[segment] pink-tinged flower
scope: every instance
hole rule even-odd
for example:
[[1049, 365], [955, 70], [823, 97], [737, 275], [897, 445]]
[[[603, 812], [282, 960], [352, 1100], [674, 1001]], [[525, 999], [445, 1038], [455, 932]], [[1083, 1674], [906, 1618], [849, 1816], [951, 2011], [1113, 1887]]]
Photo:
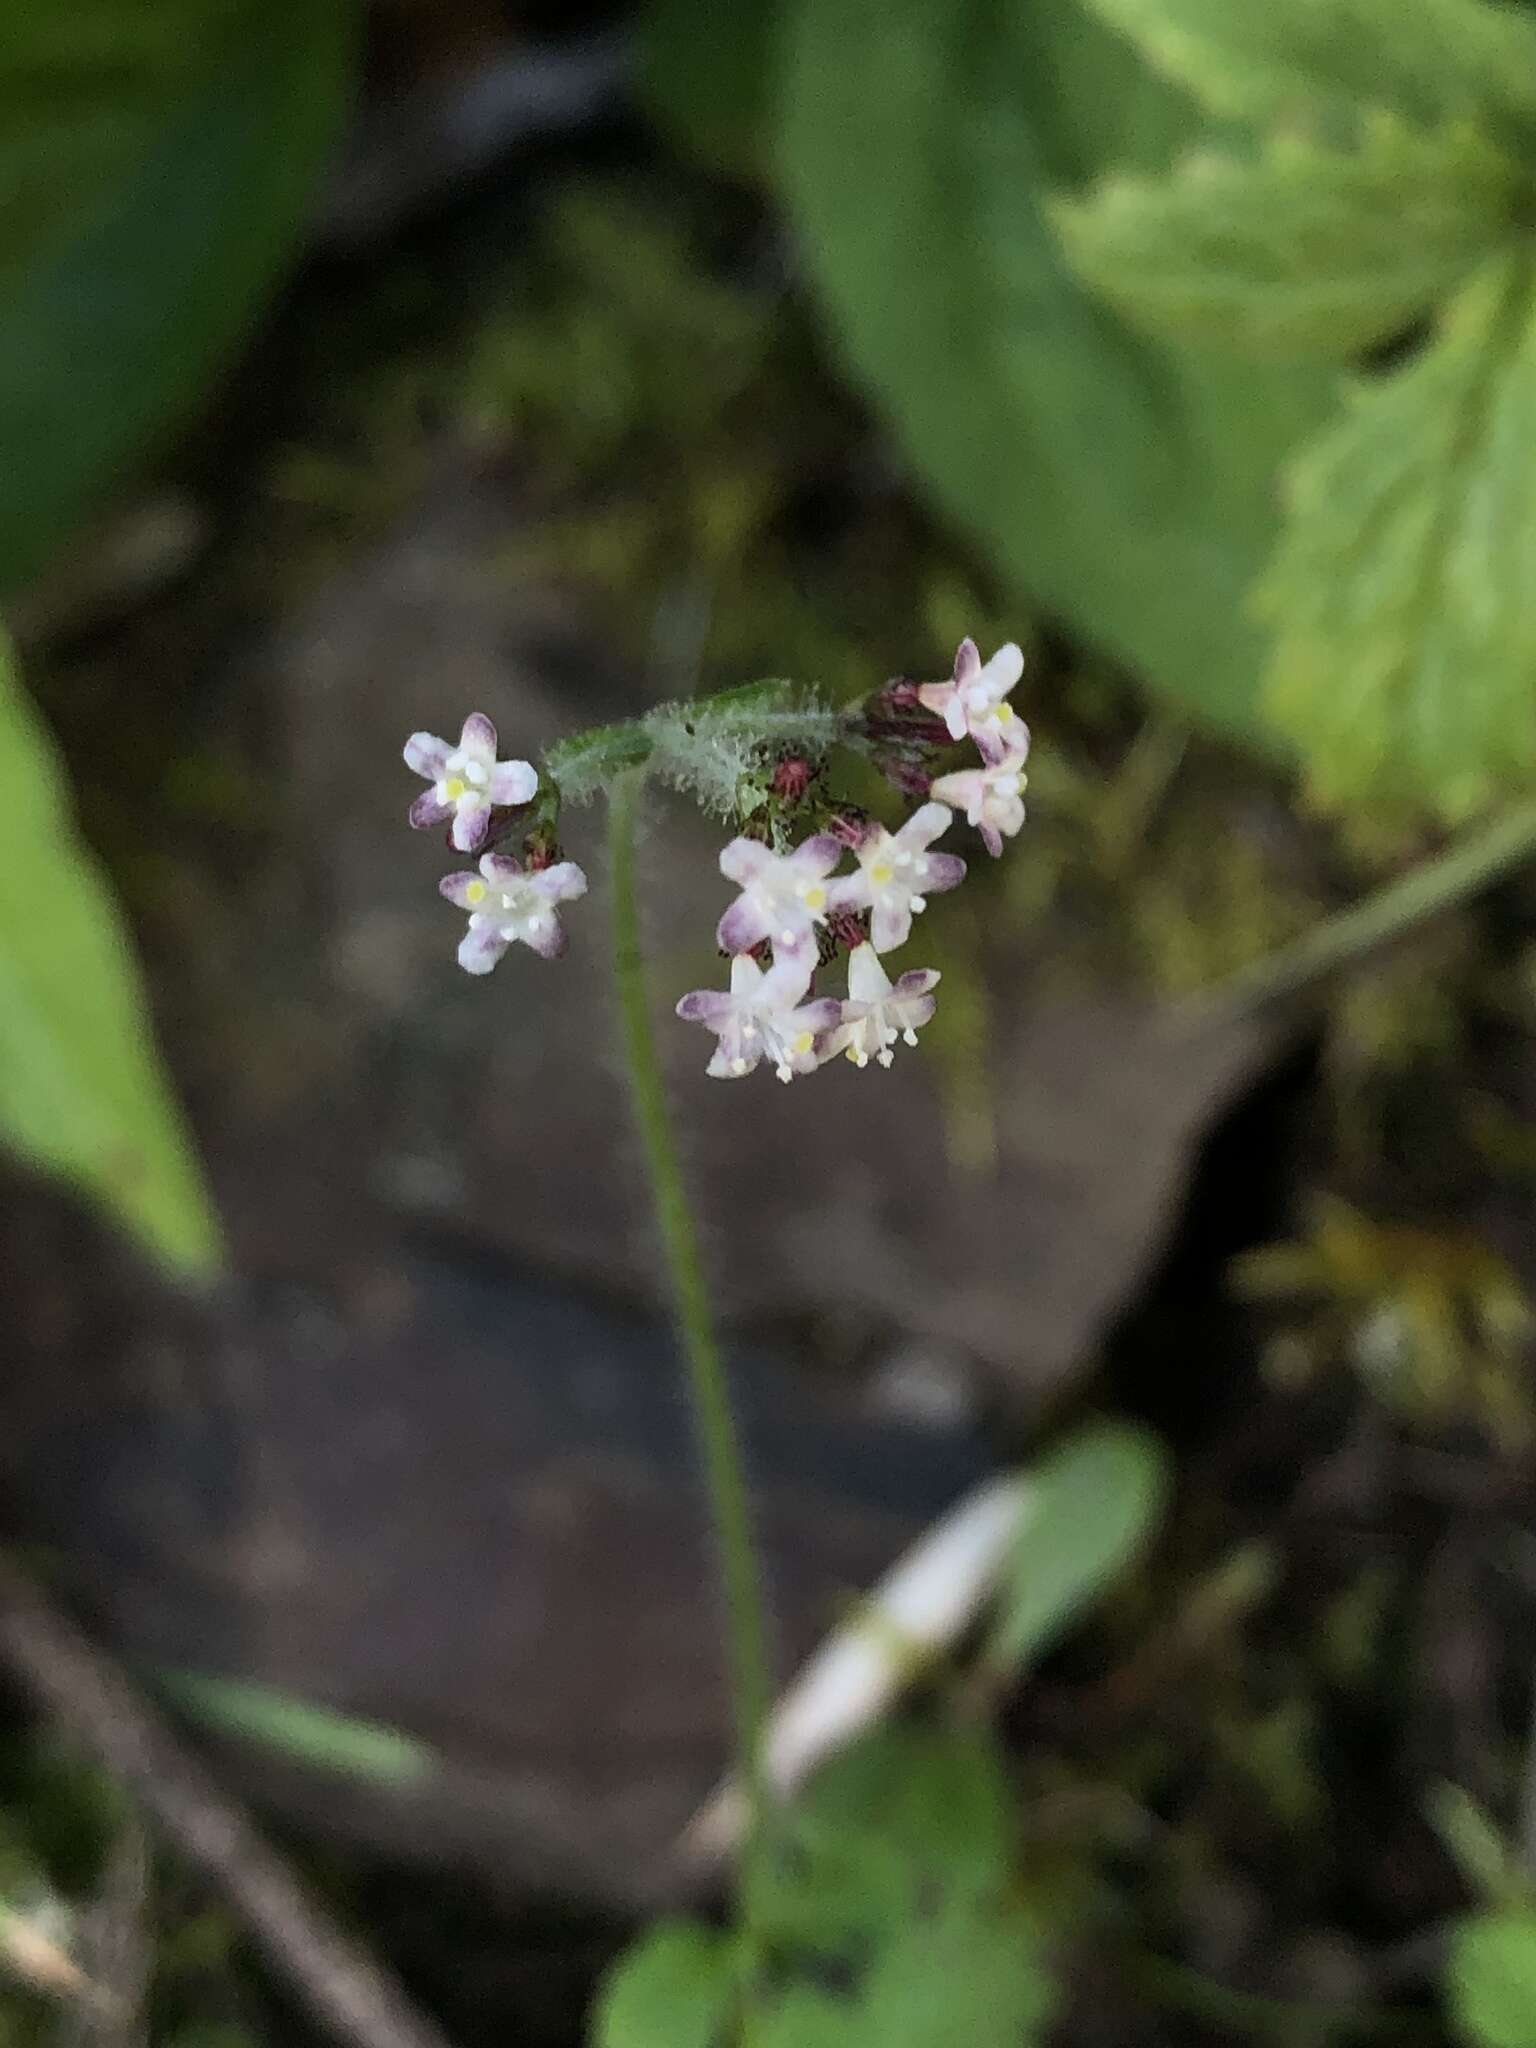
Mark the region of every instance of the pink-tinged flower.
[[439, 886], [444, 898], [469, 913], [469, 929], [458, 951], [459, 964], [470, 974], [488, 974], [511, 944], [521, 942], [548, 959], [563, 953], [566, 937], [556, 905], [582, 897], [588, 889], [587, 877], [578, 865], [567, 860], [529, 873], [514, 858], [486, 853], [479, 862], [479, 874], [461, 872], [444, 877]]
[[755, 840], [739, 836], [722, 851], [719, 863], [722, 873], [740, 886], [741, 894], [720, 919], [716, 937], [722, 950], [741, 955], [768, 939], [777, 957], [782, 954], [814, 953], [814, 928], [825, 921], [829, 898], [825, 879], [841, 859], [843, 848], [831, 833], [809, 838], [788, 855], [779, 855]]
[[897, 1038], [915, 1046], [917, 1030], [931, 1019], [936, 1005], [932, 991], [941, 978], [936, 970], [914, 970], [903, 974], [893, 986], [873, 946], [866, 943], [852, 952], [849, 962], [849, 999], [842, 1004], [840, 1025], [818, 1047], [818, 1057], [824, 1061], [841, 1052], [861, 1069], [873, 1059], [883, 1066], [891, 1065]]
[[493, 722], [477, 711], [465, 719], [457, 749], [444, 740], [424, 732], [413, 734], [403, 750], [407, 766], [434, 785], [411, 805], [410, 825], [423, 830], [452, 817], [452, 845], [461, 852], [475, 852], [487, 837], [492, 806], [515, 806], [529, 802], [538, 789], [538, 775], [529, 762], [518, 760], [496, 761], [497, 735]]
[[684, 996], [676, 1006], [678, 1017], [703, 1024], [720, 1039], [706, 1071], [715, 1078], [738, 1078], [754, 1070], [763, 1058], [770, 1059], [781, 1082], [817, 1067], [817, 1040], [837, 1025], [842, 1007], [835, 997], [803, 1001], [810, 983], [810, 963], [796, 955], [765, 972], [749, 954], [738, 954], [731, 962], [730, 993], [700, 990]]
[[988, 850], [995, 858], [1002, 853], [1002, 839], [1016, 834], [1026, 820], [1022, 793], [1028, 782], [1022, 768], [1026, 755], [1022, 750], [973, 769], [954, 772], [938, 778], [933, 785], [934, 795], [964, 810], [969, 823], [979, 831]]
[[958, 856], [926, 850], [950, 825], [953, 813], [941, 802], [930, 802], [920, 807], [894, 835], [880, 825], [871, 826], [857, 849], [858, 872], [831, 884], [831, 905], [837, 911], [871, 910], [871, 936], [876, 951], [893, 951], [909, 938], [913, 915], [925, 909], [928, 896], [955, 888], [966, 874], [966, 862]]
[[983, 666], [975, 642], [968, 638], [962, 641], [956, 655], [952, 682], [923, 684], [917, 694], [922, 705], [942, 716], [952, 740], [960, 741], [970, 734], [988, 761], [1000, 759], [1005, 753], [1019, 751], [1018, 735], [1023, 734], [1023, 751], [1027, 751], [1029, 735], [1006, 698], [1023, 673], [1023, 654], [1016, 643], [1007, 643]]

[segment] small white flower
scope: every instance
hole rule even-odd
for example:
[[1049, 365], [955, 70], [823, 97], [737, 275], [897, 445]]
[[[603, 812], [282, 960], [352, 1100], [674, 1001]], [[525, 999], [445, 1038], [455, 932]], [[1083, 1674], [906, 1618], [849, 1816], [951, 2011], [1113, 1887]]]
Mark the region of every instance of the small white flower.
[[409, 815], [412, 826], [423, 830], [452, 817], [452, 842], [457, 851], [476, 852], [487, 836], [492, 806], [518, 806], [531, 800], [538, 788], [538, 774], [526, 760], [496, 761], [497, 735], [493, 722], [477, 711], [465, 719], [458, 747], [423, 731], [412, 735], [403, 750], [407, 765], [433, 785], [413, 803]]
[[754, 1070], [762, 1059], [769, 1058], [783, 1083], [818, 1066], [817, 1040], [837, 1023], [842, 1007], [834, 997], [803, 1002], [810, 983], [811, 963], [794, 955], [766, 972], [745, 952], [732, 959], [729, 993], [701, 989], [684, 996], [675, 1007], [679, 1018], [702, 1023], [720, 1039], [708, 1064], [707, 1073], [715, 1078], [738, 1078]]
[[978, 830], [993, 857], [1001, 856], [1003, 838], [1015, 836], [1025, 821], [1025, 809], [1021, 794], [1028, 782], [1023, 770], [1026, 751], [1006, 754], [996, 761], [985, 761], [981, 767], [942, 775], [932, 784], [932, 795], [965, 810], [968, 822]]
[[584, 872], [575, 862], [560, 862], [540, 870], [526, 871], [514, 858], [488, 853], [479, 862], [479, 874], [458, 872], [443, 878], [439, 886], [443, 897], [469, 913], [469, 929], [458, 950], [459, 965], [472, 974], [488, 974], [512, 943], [523, 943], [546, 958], [556, 957], [565, 949], [566, 937], [556, 905], [582, 897], [589, 887]]
[[950, 826], [952, 815], [942, 802], [925, 803], [895, 834], [875, 824], [857, 848], [858, 873], [831, 883], [830, 904], [837, 911], [871, 910], [871, 936], [876, 952], [892, 951], [904, 943], [910, 934], [913, 915], [925, 910], [928, 896], [955, 888], [967, 873], [962, 857], [926, 850]]
[[998, 760], [1008, 753], [1028, 750], [1028, 733], [1006, 698], [1023, 674], [1023, 655], [1017, 644], [1007, 643], [983, 666], [975, 642], [968, 638], [962, 641], [956, 655], [953, 681], [921, 685], [917, 694], [923, 706], [943, 717], [951, 737], [957, 741], [972, 736], [987, 761]]
[[815, 954], [815, 927], [825, 921], [830, 901], [826, 878], [842, 857], [843, 846], [833, 835], [823, 834], [809, 838], [787, 855], [777, 854], [756, 840], [739, 836], [722, 851], [719, 862], [722, 873], [739, 885], [741, 894], [720, 919], [716, 936], [722, 951], [739, 956], [766, 940], [772, 944], [776, 961], [784, 955]]
[[891, 1065], [897, 1039], [915, 1046], [917, 1031], [932, 1018], [936, 1004], [932, 992], [941, 978], [936, 970], [914, 970], [903, 974], [893, 986], [873, 946], [866, 942], [853, 950], [849, 962], [849, 999], [841, 1005], [841, 1021], [818, 1049], [819, 1058], [826, 1061], [840, 1052], [861, 1069], [873, 1059], [883, 1066]]

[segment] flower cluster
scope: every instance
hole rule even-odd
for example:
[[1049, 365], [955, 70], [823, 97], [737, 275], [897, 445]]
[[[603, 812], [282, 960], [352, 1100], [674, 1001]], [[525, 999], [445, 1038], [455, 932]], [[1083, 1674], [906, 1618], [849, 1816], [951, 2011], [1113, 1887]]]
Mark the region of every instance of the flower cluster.
[[[608, 728], [551, 756], [543, 780], [526, 760], [497, 760], [497, 730], [481, 712], [466, 718], [457, 747], [424, 732], [411, 736], [404, 759], [431, 786], [410, 808], [413, 827], [447, 826], [455, 850], [481, 854], [478, 870], [445, 876], [440, 893], [469, 916], [458, 960], [467, 972], [485, 975], [514, 943], [553, 958], [566, 943], [558, 906], [586, 894], [586, 875], [560, 853], [555, 831], [562, 797], [576, 785], [576, 769], [600, 779], [606, 742], [630, 768], [662, 757], [683, 786], [714, 786], [682, 758], [689, 744], [708, 746], [728, 704], [732, 730], [756, 715], [766, 723], [758, 774], [743, 777], [735, 810], [742, 828], [720, 854], [720, 870], [739, 892], [718, 922], [716, 941], [731, 961], [728, 990], [694, 990], [676, 1004], [679, 1017], [705, 1026], [719, 1041], [706, 1070], [721, 1079], [745, 1076], [766, 1060], [785, 1083], [842, 1053], [857, 1067], [891, 1064], [898, 1041], [911, 1045], [935, 1011], [936, 970], [908, 970], [892, 981], [882, 960], [906, 943], [930, 899], [960, 885], [967, 863], [936, 846], [960, 808], [994, 857], [1022, 825], [1028, 731], [1007, 700], [1023, 669], [1021, 650], [1010, 642], [984, 664], [969, 638], [958, 649], [951, 680], [935, 683], [892, 682], [846, 714], [815, 713], [815, 746], [800, 750], [777, 734], [795, 712], [716, 698], [713, 721], [697, 707], [665, 707], [635, 728]], [[917, 807], [893, 830], [840, 803], [825, 790], [825, 751], [838, 742], [862, 753]], [[847, 954], [846, 996], [817, 995], [814, 981], [842, 952]], [[978, 764], [935, 775], [932, 770], [952, 744], [970, 742]], [[521, 837], [522, 861], [495, 848], [513, 833]]]
[[[563, 952], [566, 940], [557, 905], [585, 895], [588, 881], [579, 865], [555, 858], [553, 848], [536, 834], [525, 841], [526, 862], [489, 850], [481, 856], [478, 873], [462, 870], [441, 879], [440, 894], [468, 914], [468, 929], [458, 951], [459, 964], [467, 973], [487, 974], [512, 944], [521, 942], [548, 959]], [[487, 716], [476, 711], [466, 718], [457, 747], [424, 731], [410, 736], [403, 753], [408, 766], [432, 785], [410, 808], [409, 823], [422, 830], [450, 821], [450, 843], [459, 852], [476, 853], [505, 828], [514, 830], [541, 787], [537, 771], [525, 760], [497, 761], [497, 729]]]
[[[681, 998], [676, 1014], [713, 1032], [719, 1042], [706, 1071], [719, 1078], [739, 1078], [767, 1059], [784, 1083], [842, 1053], [856, 1066], [891, 1065], [898, 1040], [912, 1046], [934, 1012], [937, 970], [909, 970], [892, 983], [881, 957], [905, 944], [931, 897], [955, 888], [967, 874], [964, 859], [932, 848], [952, 823], [951, 803], [963, 806], [994, 856], [1021, 826], [1028, 731], [1006, 699], [1024, 669], [1021, 651], [1010, 642], [983, 667], [975, 643], [967, 638], [958, 650], [952, 681], [925, 685], [890, 684], [863, 725], [871, 750], [899, 788], [929, 796], [896, 831], [842, 814], [785, 852], [748, 835], [733, 839], [720, 856], [720, 870], [741, 892], [719, 921], [717, 943], [732, 959], [729, 992], [695, 991]], [[981, 766], [928, 779], [922, 757], [940, 739], [975, 741]], [[841, 945], [848, 951], [847, 997], [812, 997], [815, 974]], [[902, 719], [913, 707], [944, 719], [942, 736]], [[810, 779], [780, 772], [774, 785], [804, 795]], [[853, 871], [836, 873], [851, 852]]]

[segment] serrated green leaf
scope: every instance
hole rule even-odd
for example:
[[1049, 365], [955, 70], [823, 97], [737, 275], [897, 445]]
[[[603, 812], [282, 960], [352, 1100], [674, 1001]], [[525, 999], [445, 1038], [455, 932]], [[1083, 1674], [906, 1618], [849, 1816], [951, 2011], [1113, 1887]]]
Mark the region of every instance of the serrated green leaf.
[[1253, 734], [1262, 643], [1243, 611], [1243, 596], [1273, 548], [1273, 478], [1280, 458], [1335, 411], [1334, 377], [1307, 366], [1257, 367], [1141, 339], [1072, 277], [1043, 213], [1048, 194], [1119, 165], [1157, 170], [1198, 132], [1189, 102], [1158, 83], [1127, 45], [1081, 13], [1074, 0], [1029, 0], [1002, 10], [971, 0], [801, 0], [786, 20], [779, 161], [812, 272], [852, 360], [947, 513], [978, 539], [1020, 590], [1135, 667], [1179, 702], [1234, 730]]
[[208, 1274], [219, 1261], [219, 1233], [183, 1125], [155, 1057], [136, 969], [108, 884], [75, 832], [64, 781], [52, 747], [19, 685], [8, 643], [0, 633], [0, 1136], [23, 1155], [80, 1183], [117, 1212], [159, 1255], [191, 1274]]
[[735, 1994], [733, 1954], [728, 1937], [692, 1921], [662, 1921], [654, 1925], [623, 1955], [609, 1973], [600, 1992], [593, 2019], [592, 2048], [722, 2048]]
[[1528, 1912], [1478, 1916], [1463, 1923], [1454, 1935], [1448, 1969], [1448, 1991], [1452, 2017], [1461, 2038], [1476, 2048], [1536, 2048], [1536, 1916]]
[[345, 104], [356, 12], [354, 0], [176, 0], [148, 7], [135, 0], [72, 0], [68, 7], [12, 6], [0, 31], [0, 335], [0, 590], [23, 582], [160, 429], [195, 400], [207, 378], [239, 340], [292, 242]]
[[1114, 1580], [1149, 1542], [1165, 1504], [1169, 1480], [1167, 1454], [1151, 1433], [1123, 1424], [1089, 1425], [1031, 1471], [1028, 1509], [1016, 1541], [1010, 1577], [987, 1654], [993, 1665], [1021, 1665], [1038, 1657], [1081, 1610]]
[[1281, 134], [1256, 156], [1240, 157], [1208, 149], [1187, 156], [1163, 179], [1109, 177], [1084, 199], [1059, 203], [1053, 216], [1072, 264], [1087, 282], [1134, 320], [1174, 338], [1272, 354], [1348, 358], [1396, 336], [1483, 260], [1514, 242], [1532, 190], [1530, 176], [1467, 123], [1427, 133], [1382, 114], [1369, 120], [1356, 148], [1334, 149], [1301, 134]]
[[1256, 601], [1277, 632], [1267, 685], [1269, 707], [1302, 752], [1313, 789], [1328, 804], [1375, 797], [1430, 806], [1452, 820], [1536, 779], [1536, 504], [1530, 457], [1536, 442], [1536, 267], [1520, 258], [1487, 265], [1451, 303], [1438, 338], [1407, 369], [1360, 387], [1346, 420], [1298, 457], [1288, 477], [1286, 533]]
[[1530, 154], [1536, 117], [1536, 22], [1519, 8], [1495, 0], [1345, 0], [1267, 0], [1267, 4], [1234, 4], [1234, 0], [1083, 0], [1087, 7], [1134, 42], [1151, 64], [1221, 113], [1262, 120], [1349, 120], [1362, 108], [1379, 105], [1425, 125], [1471, 116]]

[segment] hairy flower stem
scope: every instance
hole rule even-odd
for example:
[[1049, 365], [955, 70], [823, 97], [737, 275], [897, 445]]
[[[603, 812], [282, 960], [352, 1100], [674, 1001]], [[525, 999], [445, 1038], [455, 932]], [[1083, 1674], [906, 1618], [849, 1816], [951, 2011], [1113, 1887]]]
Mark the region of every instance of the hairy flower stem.
[[740, 1442], [671, 1120], [649, 1012], [636, 883], [636, 815], [647, 772], [642, 766], [620, 772], [610, 787], [609, 813], [614, 961], [625, 1066], [668, 1277], [722, 1566], [740, 1779], [751, 1801], [742, 1891], [748, 1964], [756, 1958], [750, 1925], [757, 1886], [753, 1880], [763, 1841], [764, 1790], [762, 1736], [770, 1702], [764, 1605]]

